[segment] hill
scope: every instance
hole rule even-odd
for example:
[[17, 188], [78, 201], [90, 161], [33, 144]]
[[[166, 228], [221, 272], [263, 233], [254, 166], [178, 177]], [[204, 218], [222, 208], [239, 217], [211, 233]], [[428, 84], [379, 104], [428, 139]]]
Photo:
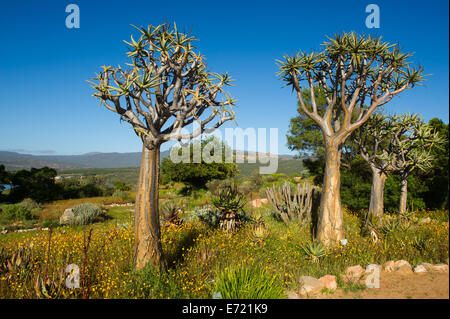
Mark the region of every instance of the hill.
[[[46, 166], [59, 171], [92, 168], [119, 168], [136, 167], [140, 166], [141, 156], [141, 152], [119, 153], [118, 152], [108, 153], [95, 152], [79, 155], [39, 155], [23, 154], [15, 152], [0, 151], [0, 164], [4, 164], [7, 170], [14, 171], [22, 169], [39, 168]], [[257, 153], [253, 152], [249, 152], [244, 155], [245, 160], [251, 159], [256, 157]], [[161, 158], [169, 157], [170, 152], [167, 150], [161, 152]], [[279, 159], [291, 159], [292, 155], [280, 155]], [[247, 164], [251, 166], [256, 164]], [[268, 154], [270, 156], [277, 156]]]

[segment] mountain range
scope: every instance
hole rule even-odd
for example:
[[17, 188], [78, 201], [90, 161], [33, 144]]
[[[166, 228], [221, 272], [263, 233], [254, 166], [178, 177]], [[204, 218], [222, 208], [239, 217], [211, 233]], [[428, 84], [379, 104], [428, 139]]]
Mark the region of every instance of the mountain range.
[[[141, 152], [120, 153], [116, 152], [111, 153], [93, 152], [80, 155], [39, 155], [23, 154], [15, 152], [5, 151], [0, 151], [0, 164], [4, 164], [7, 170], [14, 171], [22, 169], [39, 168], [46, 166], [60, 171], [67, 170], [90, 168], [113, 168], [136, 167], [140, 166], [141, 156]], [[257, 157], [258, 153], [254, 152], [249, 152], [244, 155], [245, 160]], [[161, 158], [168, 157], [170, 153], [169, 150], [161, 151]], [[292, 159], [293, 155], [280, 155], [279, 159]], [[277, 156], [271, 155], [268, 156]]]

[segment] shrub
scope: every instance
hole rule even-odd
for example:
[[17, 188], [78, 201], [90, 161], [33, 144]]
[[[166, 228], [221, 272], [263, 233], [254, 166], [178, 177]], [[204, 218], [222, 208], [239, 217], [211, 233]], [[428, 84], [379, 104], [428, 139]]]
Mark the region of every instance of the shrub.
[[162, 206], [161, 211], [163, 219], [164, 222], [166, 226], [173, 225], [179, 225], [183, 223], [183, 221], [180, 217], [180, 212], [183, 211], [172, 202], [167, 202]]
[[12, 204], [10, 205], [6, 205], [2, 206], [1, 216], [6, 219], [10, 221], [26, 220], [30, 220], [34, 218], [30, 211], [25, 208], [19, 204]]
[[99, 207], [93, 204], [89, 203], [83, 203], [72, 208], [73, 213], [73, 217], [68, 220], [69, 225], [73, 226], [78, 225], [86, 225], [93, 222], [96, 218], [102, 215], [102, 213]]
[[215, 228], [219, 226], [220, 222], [220, 212], [209, 207], [204, 207], [202, 208], [195, 208], [194, 212], [191, 215], [190, 219], [197, 219], [206, 224], [210, 227]]
[[280, 299], [285, 297], [283, 286], [276, 276], [269, 275], [266, 271], [259, 269], [238, 267], [238, 268], [227, 269], [219, 274], [216, 281], [215, 292], [220, 292], [221, 298], [226, 299]]
[[125, 201], [130, 199], [130, 198], [129, 194], [125, 191], [121, 190], [116, 190], [112, 195], [112, 197], [120, 198]]
[[59, 226], [59, 222], [55, 220], [44, 220], [42, 223], [42, 227], [47, 228], [52, 227], [54, 228]]
[[22, 207], [31, 212], [32, 211], [36, 209], [40, 209], [41, 207], [39, 204], [32, 199], [30, 198], [25, 198], [25, 199], [21, 201], [18, 205], [22, 206]]

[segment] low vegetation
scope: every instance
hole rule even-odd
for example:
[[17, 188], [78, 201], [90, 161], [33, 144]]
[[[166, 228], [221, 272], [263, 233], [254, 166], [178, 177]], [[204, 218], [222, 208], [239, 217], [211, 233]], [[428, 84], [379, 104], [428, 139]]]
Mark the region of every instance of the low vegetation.
[[[274, 208], [270, 203], [258, 208], [251, 207], [247, 200], [241, 210], [248, 218], [242, 219], [238, 226], [228, 231], [221, 227], [220, 210], [224, 203], [237, 203], [228, 199], [216, 207], [212, 204], [217, 196], [208, 191], [197, 194], [182, 195], [183, 185], [166, 185], [161, 191], [164, 195], [161, 220], [162, 243], [169, 266], [167, 272], [149, 266], [139, 271], [134, 270], [133, 257], [134, 232], [132, 206], [111, 206], [114, 197], [104, 197], [59, 201], [45, 205], [38, 211], [33, 212], [37, 221], [44, 215], [48, 217], [51, 210], [56, 221], [65, 209], [89, 202], [81, 207], [101, 207], [106, 211], [104, 221], [85, 225], [59, 226], [55, 224], [48, 230], [37, 230], [23, 233], [11, 232], [0, 236], [0, 298], [210, 298], [227, 297], [246, 298], [285, 298], [288, 291], [296, 288], [299, 276], [308, 275], [318, 277], [328, 274], [337, 275], [340, 287], [351, 289], [341, 280], [346, 267], [357, 264], [382, 263], [388, 260], [406, 259], [412, 264], [446, 262], [448, 258], [448, 211], [417, 211], [406, 216], [389, 215], [374, 225], [377, 236], [376, 241], [366, 230], [365, 211], [344, 211], [344, 221], [347, 243], [336, 247], [327, 248], [314, 241], [309, 225], [295, 222], [286, 223], [274, 217]], [[65, 283], [66, 266], [76, 264], [80, 274], [80, 288], [68, 289]], [[430, 217], [429, 222], [421, 222], [425, 218]], [[284, 177], [280, 184], [289, 179]]]

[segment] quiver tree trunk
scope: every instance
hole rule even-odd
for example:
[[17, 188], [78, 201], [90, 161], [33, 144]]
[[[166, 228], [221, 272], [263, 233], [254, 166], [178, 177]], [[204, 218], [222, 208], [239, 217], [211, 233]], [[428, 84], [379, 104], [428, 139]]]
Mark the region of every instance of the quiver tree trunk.
[[406, 172], [402, 172], [401, 175], [401, 186], [400, 190], [399, 209], [399, 213], [403, 213], [406, 211], [407, 203], [407, 185], [408, 183], [407, 178], [408, 174]]
[[167, 263], [164, 256], [162, 248], [160, 230], [159, 207], [159, 168], [160, 152], [159, 147], [149, 150], [144, 145], [142, 153], [139, 181], [136, 199], [135, 212], [135, 260], [137, 269], [142, 269], [148, 263], [163, 269], [167, 268]]
[[372, 172], [372, 180], [371, 193], [369, 211], [369, 216], [373, 216], [377, 217], [381, 216], [384, 212], [384, 189], [387, 176], [383, 171], [372, 166], [371, 168]]
[[340, 149], [339, 145], [326, 143], [325, 162], [325, 167], [323, 185], [317, 229], [317, 238], [326, 245], [336, 243], [343, 239], [343, 214], [341, 205], [340, 190]]

